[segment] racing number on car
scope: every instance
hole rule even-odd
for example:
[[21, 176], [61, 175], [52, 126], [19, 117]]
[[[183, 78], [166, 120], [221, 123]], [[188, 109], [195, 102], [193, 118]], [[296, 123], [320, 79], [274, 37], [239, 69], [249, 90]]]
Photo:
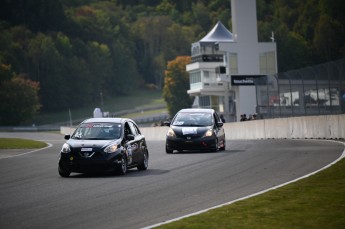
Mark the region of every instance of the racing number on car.
[[131, 164], [132, 162], [132, 150], [129, 146], [129, 148], [127, 148], [125, 152], [127, 157], [128, 164]]
[[126, 150], [126, 154], [128, 162], [128, 164], [131, 164], [132, 162], [133, 154], [133, 150], [134, 152], [137, 148], [137, 144], [132, 144], [134, 145], [129, 145]]

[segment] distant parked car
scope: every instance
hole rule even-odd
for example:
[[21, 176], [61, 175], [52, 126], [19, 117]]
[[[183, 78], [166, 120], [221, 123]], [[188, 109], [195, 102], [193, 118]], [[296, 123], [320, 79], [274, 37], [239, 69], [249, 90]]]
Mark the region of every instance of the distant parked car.
[[84, 121], [79, 125], [72, 135], [65, 135], [66, 142], [62, 147], [58, 164], [58, 171], [61, 177], [68, 177], [72, 172], [81, 173], [86, 173], [104, 171], [114, 171], [120, 174], [125, 175], [128, 169], [135, 167], [140, 170], [146, 170], [148, 167], [149, 154], [145, 138], [141, 133], [137, 125], [133, 120], [124, 118], [92, 118]]
[[166, 125], [170, 127], [167, 133], [166, 140], [166, 153], [171, 154], [175, 150], [181, 151], [186, 150], [204, 150], [211, 151], [215, 152], [219, 150], [225, 150], [226, 145], [225, 138], [225, 133], [223, 127], [223, 123], [217, 113], [212, 109], [182, 109], [174, 117], [171, 122], [165, 122]]

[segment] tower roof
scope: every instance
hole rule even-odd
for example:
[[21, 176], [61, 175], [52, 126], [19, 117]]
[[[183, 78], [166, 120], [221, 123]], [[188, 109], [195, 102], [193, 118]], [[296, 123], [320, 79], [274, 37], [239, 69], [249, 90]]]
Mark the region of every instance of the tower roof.
[[233, 42], [233, 35], [219, 20], [216, 25], [214, 27], [205, 37], [200, 40], [200, 42]]

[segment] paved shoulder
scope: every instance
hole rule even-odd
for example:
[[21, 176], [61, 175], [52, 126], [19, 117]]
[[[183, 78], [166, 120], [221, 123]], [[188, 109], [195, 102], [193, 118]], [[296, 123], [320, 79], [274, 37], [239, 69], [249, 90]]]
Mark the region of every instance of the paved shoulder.
[[29, 152], [30, 151], [32, 151], [32, 149], [0, 149], [0, 159], [6, 158], [18, 155]]

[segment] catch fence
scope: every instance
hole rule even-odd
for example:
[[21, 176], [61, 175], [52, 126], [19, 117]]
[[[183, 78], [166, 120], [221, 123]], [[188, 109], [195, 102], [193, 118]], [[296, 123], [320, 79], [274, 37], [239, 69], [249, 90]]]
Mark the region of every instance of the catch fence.
[[257, 96], [257, 113], [260, 118], [271, 118], [316, 115], [341, 114], [345, 114], [345, 58], [336, 61], [286, 72], [255, 79], [255, 83]]

